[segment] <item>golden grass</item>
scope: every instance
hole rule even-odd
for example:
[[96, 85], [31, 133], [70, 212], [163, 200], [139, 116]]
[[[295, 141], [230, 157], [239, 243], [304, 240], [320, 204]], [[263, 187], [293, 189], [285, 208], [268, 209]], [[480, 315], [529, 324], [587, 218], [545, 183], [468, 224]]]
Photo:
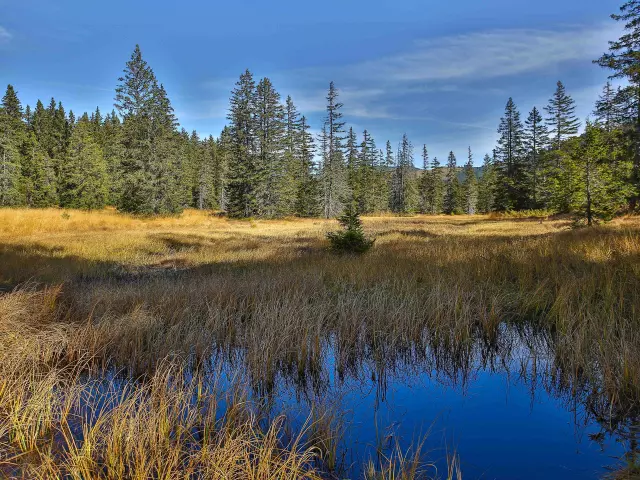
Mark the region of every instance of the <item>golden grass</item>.
[[[5, 442], [7, 455], [0, 460], [28, 475], [51, 478], [69, 471], [78, 478], [183, 478], [179, 472], [200, 472], [205, 478], [295, 478], [305, 471], [309, 478], [319, 474], [313, 469], [337, 464], [336, 428], [318, 423], [319, 419], [335, 418], [328, 413], [313, 420], [314, 427], [283, 442], [285, 428], [277, 420], [268, 428], [260, 428], [250, 409], [239, 407], [236, 416], [214, 421], [207, 409], [195, 408], [186, 399], [198, 396], [197, 376], [189, 377], [190, 368], [213, 362], [216, 355], [235, 360], [236, 369], [247, 372], [248, 388], [268, 393], [274, 385], [278, 372], [304, 381], [318, 376], [328, 339], [333, 339], [339, 374], [358, 369], [362, 362], [371, 362], [382, 380], [386, 370], [407, 359], [423, 362], [436, 361], [452, 372], [465, 369], [479, 339], [485, 351], [501, 348], [501, 325], [544, 333], [554, 364], [548, 374], [549, 385], [574, 396], [583, 395], [595, 414], [613, 423], [640, 406], [640, 218], [623, 218], [601, 227], [573, 231], [566, 220], [502, 219], [488, 217], [368, 217], [363, 220], [367, 233], [377, 236], [375, 247], [366, 256], [335, 255], [327, 251], [325, 233], [335, 228], [335, 222], [313, 219], [232, 221], [205, 213], [186, 211], [182, 216], [148, 220], [117, 214], [115, 211], [0, 210], [0, 286], [8, 290], [27, 281], [33, 284], [0, 296], [0, 442]], [[87, 421], [78, 422], [86, 430], [82, 443], [69, 432], [77, 420], [69, 420], [79, 403], [96, 406], [97, 400], [86, 402], [87, 386], [111, 368], [125, 369], [132, 376], [147, 375], [147, 382], [131, 382], [122, 399], [108, 414], [98, 415], [94, 425]], [[416, 458], [397, 455], [381, 469], [402, 479], [402, 471], [420, 471]], [[215, 433], [204, 443], [185, 428], [213, 424]], [[216, 470], [226, 457], [240, 469], [235, 477], [226, 477]], [[221, 392], [210, 393], [205, 403], [214, 405]], [[62, 445], [53, 449], [53, 437]], [[135, 434], [141, 441], [126, 440]]]

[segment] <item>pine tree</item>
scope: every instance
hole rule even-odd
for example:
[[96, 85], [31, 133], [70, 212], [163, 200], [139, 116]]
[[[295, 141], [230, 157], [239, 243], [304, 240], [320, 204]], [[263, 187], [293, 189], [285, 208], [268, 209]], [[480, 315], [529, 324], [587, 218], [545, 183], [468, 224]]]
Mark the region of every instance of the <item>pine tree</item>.
[[545, 110], [548, 115], [546, 120], [550, 134], [553, 139], [552, 145], [555, 150], [561, 150], [562, 142], [568, 138], [577, 134], [580, 126], [580, 122], [575, 115], [575, 101], [566, 93], [565, 88], [561, 81], [558, 81], [556, 91], [545, 108]]
[[342, 211], [344, 203], [350, 197], [343, 149], [343, 142], [344, 124], [341, 109], [344, 105], [338, 101], [338, 92], [333, 82], [331, 81], [327, 97], [327, 112], [320, 141], [322, 146], [322, 154], [321, 177], [323, 192], [323, 210], [325, 218], [334, 217]]
[[228, 118], [230, 122], [229, 131], [230, 146], [227, 212], [232, 217], [249, 217], [257, 214], [257, 169], [255, 111], [256, 96], [255, 91], [255, 84], [251, 72], [247, 70], [240, 77], [232, 93]]
[[465, 213], [471, 215], [476, 213], [478, 197], [477, 180], [473, 165], [473, 156], [470, 146], [468, 149], [468, 160], [464, 168], [464, 180], [462, 188], [463, 194], [463, 209]]
[[505, 108], [505, 113], [501, 120], [498, 130], [500, 136], [496, 151], [498, 160], [495, 164], [497, 176], [495, 206], [499, 210], [508, 210], [525, 208], [527, 201], [525, 178], [523, 137], [524, 135], [523, 126], [520, 119], [520, 114], [512, 98], [509, 98]]
[[102, 150], [97, 142], [93, 137], [94, 128], [88, 121], [80, 121], [75, 127], [72, 135], [66, 160], [61, 170], [62, 188], [60, 196], [60, 206], [92, 210], [104, 208], [107, 203], [109, 196], [107, 165]]
[[549, 143], [548, 131], [537, 108], [535, 106], [530, 113], [525, 123], [525, 128], [523, 138], [523, 145], [525, 150], [526, 160], [526, 179], [527, 183], [525, 190], [529, 200], [528, 208], [539, 208], [542, 200], [544, 196], [541, 191], [544, 180], [542, 177], [544, 168], [543, 161], [543, 155]]
[[482, 173], [478, 183], [478, 197], [477, 208], [480, 213], [488, 213], [493, 210], [495, 202], [496, 176], [496, 171], [492, 157], [487, 154], [485, 154], [483, 162]]
[[448, 157], [446, 178], [445, 183], [445, 192], [443, 206], [444, 213], [449, 214], [461, 213], [462, 209], [460, 203], [460, 187], [457, 173], [457, 161], [453, 152], [451, 151]]

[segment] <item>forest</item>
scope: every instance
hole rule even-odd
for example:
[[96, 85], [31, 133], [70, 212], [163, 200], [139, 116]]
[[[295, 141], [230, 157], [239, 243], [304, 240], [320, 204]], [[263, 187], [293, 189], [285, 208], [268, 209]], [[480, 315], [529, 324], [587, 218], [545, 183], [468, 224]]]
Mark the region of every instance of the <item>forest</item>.
[[291, 96], [282, 97], [268, 78], [256, 80], [248, 69], [241, 74], [229, 98], [228, 124], [217, 137], [201, 138], [196, 131], [181, 130], [166, 91], [136, 46], [116, 86], [113, 111], [104, 115], [99, 109], [77, 116], [53, 98], [46, 108], [43, 102], [23, 108], [15, 88], [8, 84], [0, 110], [0, 206], [41, 208], [54, 206], [95, 210], [110, 205], [124, 212], [147, 215], [177, 214], [187, 208], [219, 210], [233, 217], [275, 218], [284, 216], [335, 218], [348, 203], [361, 214], [382, 213], [468, 214], [531, 210], [571, 214], [590, 224], [637, 208], [640, 183], [640, 85], [637, 55], [640, 44], [640, 28], [636, 23], [637, 7], [630, 7], [613, 18], [626, 24], [626, 34], [610, 44], [610, 51], [593, 62], [610, 70], [612, 79], [624, 79], [624, 86], [614, 87], [607, 82], [589, 120], [577, 119], [575, 102], [560, 80], [547, 105], [533, 108], [524, 118], [510, 97], [498, 125], [499, 140], [493, 152], [483, 152], [482, 167], [474, 169], [474, 155], [471, 145], [460, 163], [452, 151], [446, 160], [430, 159], [427, 145], [416, 148], [404, 134], [395, 149], [390, 139], [379, 146], [368, 131], [356, 132], [344, 121], [338, 88], [331, 81], [326, 98], [326, 114], [319, 136], [311, 135], [308, 119], [298, 111]]

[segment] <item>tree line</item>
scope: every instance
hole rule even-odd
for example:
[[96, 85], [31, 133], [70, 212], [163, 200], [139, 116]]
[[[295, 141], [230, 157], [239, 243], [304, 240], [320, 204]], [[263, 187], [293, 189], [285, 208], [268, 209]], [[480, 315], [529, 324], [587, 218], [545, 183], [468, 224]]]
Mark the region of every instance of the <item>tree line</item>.
[[618, 212], [637, 208], [640, 183], [640, 0], [630, 0], [613, 19], [625, 23], [624, 33], [596, 63], [611, 70], [613, 78], [626, 79], [625, 86], [614, 88], [607, 82], [590, 118], [583, 126], [575, 114], [576, 104], [561, 82], [542, 111], [535, 106], [524, 121], [513, 99], [509, 99], [498, 127], [499, 139], [494, 151], [484, 155], [482, 168], [474, 168], [474, 155], [470, 147], [462, 167], [452, 151], [443, 166], [437, 158], [430, 159], [426, 144], [421, 149], [422, 169], [414, 167], [414, 146], [404, 134], [395, 150], [389, 140], [380, 149], [367, 129], [359, 134], [345, 124], [338, 89], [331, 81], [326, 98], [326, 115], [319, 135], [311, 135], [309, 121], [297, 109], [290, 95], [284, 101], [268, 77], [256, 80], [248, 69], [240, 76], [231, 94], [226, 125], [218, 137], [201, 138], [180, 128], [166, 91], [136, 47], [117, 84], [113, 111], [103, 116], [99, 109], [77, 117], [52, 98], [47, 107], [40, 101], [24, 109], [12, 84], [7, 87], [0, 108], [0, 206], [51, 207], [98, 209], [110, 205], [134, 214], [175, 214], [186, 208], [222, 210], [232, 217], [339, 216], [348, 206], [360, 214], [377, 212], [447, 214], [537, 209], [582, 215], [590, 223], [597, 218], [610, 218]]

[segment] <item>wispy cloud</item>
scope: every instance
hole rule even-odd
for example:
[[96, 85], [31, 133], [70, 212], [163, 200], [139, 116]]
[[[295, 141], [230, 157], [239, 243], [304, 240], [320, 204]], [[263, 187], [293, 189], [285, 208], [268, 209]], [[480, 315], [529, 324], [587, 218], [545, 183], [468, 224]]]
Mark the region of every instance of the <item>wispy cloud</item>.
[[[352, 87], [339, 88], [339, 101], [343, 103], [345, 113], [352, 117], [371, 118], [391, 118], [394, 116], [387, 109], [378, 102], [379, 98], [386, 94], [385, 90], [380, 88], [360, 89]], [[315, 89], [308, 91], [298, 91], [291, 94], [293, 101], [301, 112], [308, 113], [316, 113], [326, 111], [326, 90]]]
[[0, 27], [0, 43], [5, 43], [10, 41], [13, 37], [13, 36], [5, 27], [1, 26]]
[[573, 60], [590, 59], [606, 48], [606, 41], [615, 37], [618, 32], [616, 27], [608, 24], [595, 27], [566, 27], [554, 30], [526, 29], [497, 30], [415, 41], [411, 49], [396, 55], [367, 61], [350, 67], [351, 76], [369, 80], [393, 82], [430, 81], [464, 79], [483, 79], [520, 74], [543, 69]]

